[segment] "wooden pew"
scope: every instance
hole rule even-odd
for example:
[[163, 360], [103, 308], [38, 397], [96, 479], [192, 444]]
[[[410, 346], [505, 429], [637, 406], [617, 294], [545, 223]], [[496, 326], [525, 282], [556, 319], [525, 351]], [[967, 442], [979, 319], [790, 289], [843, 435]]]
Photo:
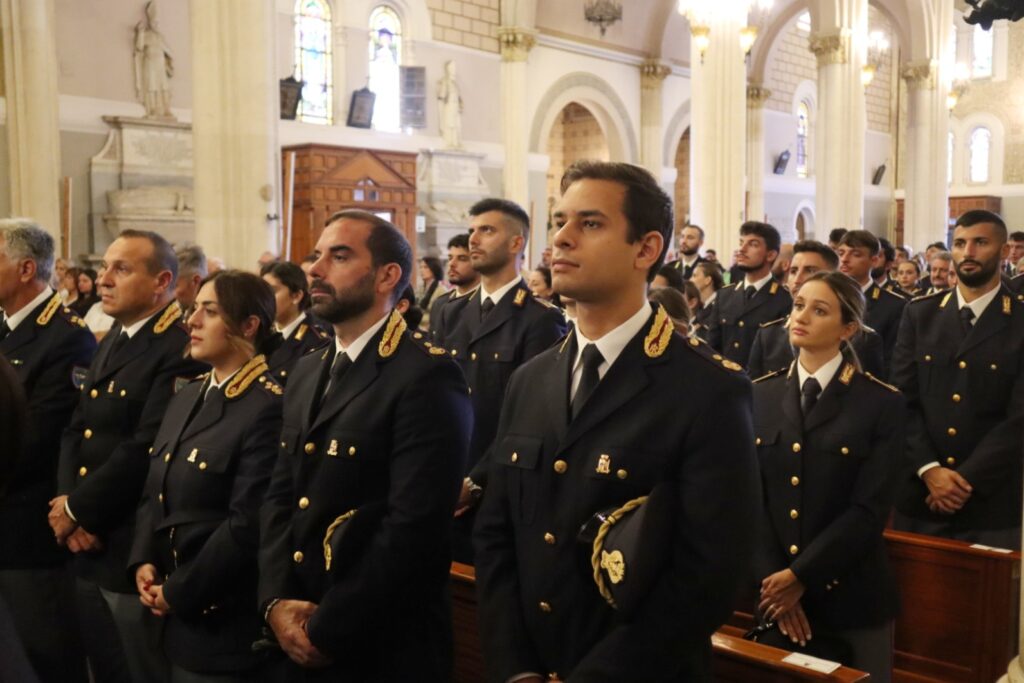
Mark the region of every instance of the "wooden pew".
[[[824, 681], [838, 683], [857, 683], [869, 680], [869, 675], [843, 666], [828, 676], [782, 661], [789, 653], [779, 649], [743, 640], [742, 633], [736, 629], [726, 627], [713, 636], [713, 680], [717, 683], [788, 683], [808, 681]], [[481, 683], [484, 679], [483, 665], [477, 617], [474, 568], [454, 562], [451, 569], [451, 585], [455, 649], [455, 670], [453, 679], [454, 683]]]

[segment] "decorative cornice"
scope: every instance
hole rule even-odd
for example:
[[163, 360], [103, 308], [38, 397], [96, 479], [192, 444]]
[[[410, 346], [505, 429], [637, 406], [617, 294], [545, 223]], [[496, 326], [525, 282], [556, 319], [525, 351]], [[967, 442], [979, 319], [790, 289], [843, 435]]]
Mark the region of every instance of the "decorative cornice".
[[937, 83], [937, 65], [931, 61], [926, 61], [922, 62], [909, 63], [901, 70], [901, 75], [906, 82], [909, 90], [935, 90]]
[[771, 91], [759, 84], [749, 84], [746, 91], [747, 105], [750, 108], [755, 109], [763, 107], [764, 103], [771, 97]]
[[670, 66], [656, 59], [647, 59], [640, 65], [641, 77], [641, 86], [645, 89], [655, 89], [659, 88], [662, 82], [672, 71]]
[[502, 60], [508, 62], [522, 62], [527, 60], [529, 52], [536, 43], [536, 33], [530, 30], [518, 27], [499, 27], [498, 32], [498, 38]]
[[817, 58], [819, 68], [827, 65], [838, 64], [844, 64], [848, 62], [849, 48], [849, 36], [845, 33], [833, 33], [829, 34], [820, 34], [812, 35], [809, 40], [809, 49]]

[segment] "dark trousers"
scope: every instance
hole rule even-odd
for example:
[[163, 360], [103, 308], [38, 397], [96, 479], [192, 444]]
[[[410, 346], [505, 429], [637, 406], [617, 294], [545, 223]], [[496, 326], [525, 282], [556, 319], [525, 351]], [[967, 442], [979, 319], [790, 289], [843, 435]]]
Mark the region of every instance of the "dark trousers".
[[908, 516], [896, 511], [893, 517], [893, 528], [897, 530], [985, 545], [993, 547], [1020, 551], [1022, 540], [1022, 530], [1020, 526], [997, 529], [968, 529], [956, 524], [955, 515], [948, 521], [931, 521]]
[[74, 605], [72, 580], [65, 568], [0, 570], [0, 592], [28, 659], [42, 683], [83, 683], [87, 680], [84, 655], [79, 636]]

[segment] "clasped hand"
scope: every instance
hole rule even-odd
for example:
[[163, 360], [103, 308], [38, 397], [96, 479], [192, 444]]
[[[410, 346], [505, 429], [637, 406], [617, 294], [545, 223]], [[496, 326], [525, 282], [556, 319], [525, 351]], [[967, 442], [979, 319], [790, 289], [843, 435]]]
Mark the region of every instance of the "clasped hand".
[[761, 583], [759, 610], [767, 620], [776, 622], [782, 634], [788, 636], [795, 643], [799, 642], [803, 647], [812, 636], [810, 625], [800, 603], [805, 588], [792, 570], [788, 568], [767, 576]]
[[282, 599], [275, 604], [268, 615], [267, 621], [274, 633], [280, 646], [290, 659], [301, 666], [311, 668], [321, 668], [331, 664], [331, 660], [317, 649], [309, 639], [307, 631], [308, 622], [318, 607], [315, 603], [304, 601]]

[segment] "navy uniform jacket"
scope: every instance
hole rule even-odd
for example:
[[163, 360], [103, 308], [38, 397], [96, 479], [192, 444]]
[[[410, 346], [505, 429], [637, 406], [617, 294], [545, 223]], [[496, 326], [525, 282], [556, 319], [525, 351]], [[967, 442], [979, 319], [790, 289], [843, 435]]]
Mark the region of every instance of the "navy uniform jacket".
[[140, 564], [153, 563], [172, 611], [164, 620], [163, 645], [169, 659], [186, 670], [198, 672], [228, 672], [244, 670], [256, 662], [250, 645], [261, 636], [261, 621], [255, 607], [257, 583], [256, 559], [259, 535], [259, 512], [272, 471], [280, 428], [283, 389], [269, 377], [264, 356], [257, 356], [240, 369], [229, 382], [201, 399], [209, 380], [194, 380], [173, 397], [154, 441], [142, 502], [139, 506], [129, 567], [130, 576]]
[[855, 370], [854, 364], [844, 361], [806, 418], [801, 414], [799, 376], [794, 362], [788, 372], [781, 370], [754, 382], [754, 424], [766, 512], [756, 582], [788, 566], [807, 589], [800, 601], [813, 628], [820, 625], [836, 629], [864, 628], [883, 624], [897, 615], [898, 603], [895, 580], [889, 567], [883, 535], [896, 494], [902, 462], [904, 407], [902, 396], [893, 388]]
[[[736, 363], [714, 360], [706, 344], [676, 335], [661, 308], [609, 368], [575, 420], [569, 420], [570, 373], [575, 359], [575, 334], [527, 363], [513, 375], [490, 457], [492, 466], [475, 527], [476, 567], [482, 641], [488, 681], [503, 683], [511, 676], [524, 672], [557, 673], [562, 681], [697, 681], [708, 676], [711, 635], [733, 611], [737, 587], [749, 574], [756, 532], [751, 523], [762, 509], [751, 425], [751, 385]], [[671, 547], [651, 549], [668, 555], [670, 564], [629, 620], [623, 618], [600, 596], [590, 569], [591, 547], [576, 540], [582, 524], [596, 513], [649, 493], [660, 482], [670, 482], [678, 512]], [[681, 397], [699, 395], [701, 401], [681, 401]]]
[[[478, 289], [472, 297], [464, 297], [445, 306], [445, 315], [458, 316], [453, 328], [438, 341], [449, 351], [462, 368], [470, 389], [474, 414], [474, 425], [467, 466], [467, 472], [480, 460], [494, 438], [507, 384], [514, 370], [539, 353], [555, 344], [565, 333], [566, 323], [563, 314], [553, 305], [536, 300], [521, 278], [516, 286], [509, 290], [481, 323], [481, 295]], [[478, 469], [472, 479], [480, 484], [485, 477]]]
[[68, 560], [68, 553], [57, 546], [47, 520], [48, 502], [55, 494], [61, 431], [69, 422], [79, 395], [73, 376], [76, 367], [82, 375], [88, 366], [96, 349], [96, 339], [79, 317], [60, 305], [60, 296], [56, 294], [34, 309], [0, 344], [0, 351], [11, 364], [24, 389], [27, 399], [28, 422], [20, 426], [22, 445], [18, 458], [11, 457], [14, 468], [4, 494], [0, 498], [0, 569], [23, 569], [52, 566]]
[[[949, 521], [966, 529], [1003, 529], [1021, 526], [1021, 418], [1024, 408], [1024, 306], [1004, 284], [967, 335], [962, 331], [955, 290], [915, 299], [906, 307], [893, 360], [891, 381], [905, 393], [909, 408], [907, 439], [908, 473], [897, 508], [906, 515], [932, 521]], [[928, 490], [916, 471], [932, 461], [956, 470], [974, 487], [972, 496], [960, 511], [951, 516], [931, 513], [925, 505]]]
[[907, 301], [893, 291], [886, 290], [873, 283], [864, 293], [866, 304], [864, 320], [865, 325], [875, 330], [882, 337], [885, 368], [888, 373], [896, 343], [902, 312]]
[[[443, 339], [451, 331], [458, 319], [458, 314], [462, 309], [461, 304], [478, 291], [478, 286], [463, 295], [459, 296], [456, 289], [450, 289], [435, 299], [431, 306], [429, 321], [429, 332], [431, 340], [436, 343]], [[460, 302], [460, 306], [455, 306], [455, 302]]]
[[[312, 681], [448, 681], [452, 671], [452, 635], [447, 587], [450, 568], [450, 529], [461, 483], [472, 417], [466, 384], [458, 368], [441, 348], [428, 348], [405, 331], [405, 322], [396, 311], [344, 374], [338, 387], [332, 387], [318, 412], [312, 410], [321, 375], [333, 359], [334, 348], [308, 355], [299, 360], [287, 388], [277, 462], [261, 515], [259, 598], [263, 608], [273, 598], [308, 600], [319, 606], [306, 627], [312, 644], [335, 660], [332, 667], [306, 675]], [[323, 544], [333, 522], [354, 509], [356, 515], [332, 532], [364, 536], [352, 552], [333, 558], [329, 572]]]
[[1024, 274], [1020, 275], [1017, 275], [1011, 278], [1009, 284], [1009, 288], [1016, 294], [1024, 294]]
[[[778, 320], [762, 324], [755, 337], [748, 367], [748, 373], [753, 378], [758, 378], [769, 373], [788, 368], [795, 358], [794, 349], [789, 341], [788, 326], [789, 315]], [[862, 328], [852, 339], [852, 346], [864, 371], [878, 377], [884, 377], [883, 345], [880, 335], [870, 328]]]
[[181, 309], [176, 300], [154, 316], [108, 361], [112, 348], [122, 328], [117, 324], [102, 341], [81, 387], [82, 393], [70, 424], [63, 434], [58, 477], [58, 493], [69, 495], [68, 504], [80, 525], [87, 531], [100, 537], [103, 547], [100, 551], [76, 553], [73, 565], [76, 574], [109, 590], [126, 593], [136, 593], [135, 583], [126, 570], [135, 515], [149, 465], [149, 450], [173, 394], [176, 379], [196, 377], [206, 367], [182, 356], [189, 336], [180, 322]]
[[323, 331], [314, 323], [307, 313], [306, 319], [295, 329], [290, 337], [282, 342], [270, 355], [267, 359], [270, 373], [278, 383], [284, 385], [296, 362], [304, 355], [315, 349], [321, 348], [329, 343], [333, 337]]
[[719, 290], [712, 307], [705, 340], [725, 357], [746, 367], [748, 363], [755, 336], [761, 324], [789, 315], [792, 305], [792, 300], [788, 292], [776, 281], [770, 280], [748, 301], [745, 296], [743, 279], [739, 283], [727, 286]]
[[680, 271], [685, 279], [690, 279], [697, 264], [708, 261], [705, 257], [699, 255], [691, 266], [684, 265], [682, 259], [678, 259], [665, 264]]

